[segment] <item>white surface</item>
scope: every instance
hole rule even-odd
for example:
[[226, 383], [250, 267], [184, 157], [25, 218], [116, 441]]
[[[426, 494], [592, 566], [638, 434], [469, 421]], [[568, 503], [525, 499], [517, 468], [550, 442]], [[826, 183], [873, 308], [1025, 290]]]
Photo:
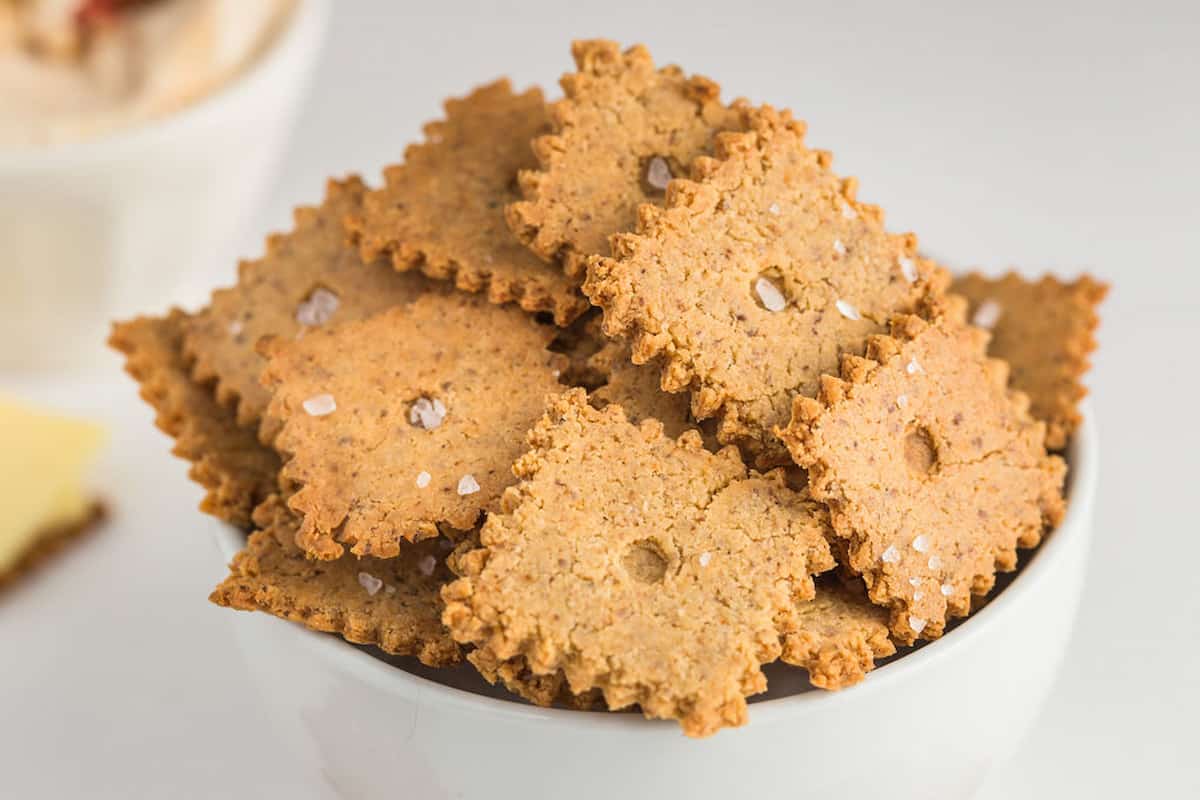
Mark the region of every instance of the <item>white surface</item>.
[[[796, 691], [805, 682], [794, 668], [767, 669], [772, 692], [751, 707], [749, 725], [699, 741], [684, 738], [673, 721], [648, 722], [637, 713], [613, 714], [540, 709], [458, 691], [406, 673], [334, 638], [282, 625], [260, 614], [236, 617], [238, 639], [284, 734], [315, 779], [348, 797], [391, 797], [397, 775], [404, 775], [408, 796], [430, 799], [528, 800], [530, 769], [536, 767], [540, 797], [597, 800], [653, 798], [792, 800], [801, 775], [806, 797], [967, 800], [997, 764], [1015, 752], [1054, 683], [1079, 602], [1091, 537], [1099, 453], [1093, 424], [1078, 432], [1072, 450], [1071, 504], [1065, 519], [1008, 587], [968, 621], [939, 640], [878, 669], [864, 684], [842, 692]], [[242, 533], [212, 522], [213, 533], [228, 560], [245, 544]], [[863, 753], [871, 753], [871, 769], [860, 768]], [[596, 764], [620, 764], [620, 769], [593, 769]], [[1003, 691], [980, 691], [980, 686], [1003, 686]]]
[[[1091, 569], [1068, 658], [1045, 711], [1019, 755], [980, 794], [981, 799], [1200, 795], [1200, 768], [1192, 752], [1200, 703], [1200, 609], [1193, 568], [1200, 560], [1194, 502], [1200, 447], [1194, 411], [1200, 388], [1192, 342], [1200, 341], [1200, 243], [1200, 151], [1197, 147], [1200, 10], [1186, 2], [1111, 2], [974, 4], [877, 2], [730, 4], [605, 2], [576, 8], [548, 1], [500, 11], [441, 2], [406, 11], [385, 0], [341, 2], [321, 75], [285, 161], [287, 171], [242, 249], [249, 256], [261, 251], [261, 233], [286, 226], [291, 205], [318, 199], [326, 175], [360, 169], [373, 179], [439, 110], [439, 100], [502, 73], [548, 86], [568, 66], [567, 39], [598, 34], [648, 43], [659, 58], [717, 77], [734, 94], [791, 107], [810, 123], [810, 142], [836, 151], [838, 170], [862, 177], [861, 198], [887, 208], [893, 229], [916, 229], [927, 249], [957, 266], [1093, 271], [1113, 283], [1092, 382], [1105, 452]], [[294, 779], [220, 612], [202, 600], [218, 576], [192, 510], [198, 498], [127, 381], [114, 380], [74, 400], [104, 409], [118, 428], [103, 484], [118, 513], [111, 526], [38, 580], [0, 599], [0, 795], [19, 797], [323, 797]], [[217, 264], [211, 280], [231, 281], [233, 264]]]

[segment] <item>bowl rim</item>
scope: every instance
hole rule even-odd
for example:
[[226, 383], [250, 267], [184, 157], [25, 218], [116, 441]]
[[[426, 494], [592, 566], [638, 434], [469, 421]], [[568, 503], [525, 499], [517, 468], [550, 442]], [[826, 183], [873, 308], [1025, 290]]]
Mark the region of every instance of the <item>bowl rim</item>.
[[[983, 634], [1023, 599], [1033, 585], [1055, 572], [1073, 540], [1088, 537], [1099, 471], [1099, 443], [1093, 412], [1084, 404], [1084, 420], [1070, 441], [1068, 485], [1070, 499], [1063, 522], [1045, 538], [1011, 583], [985, 606], [939, 639], [925, 643], [921, 648], [876, 669], [860, 684], [835, 692], [811, 691], [755, 702], [750, 710], [755, 721], [765, 722], [782, 714], [795, 714], [887, 690], [935, 660], [945, 660]], [[479, 695], [418, 676], [376, 657], [339, 637], [291, 624], [291, 635], [299, 636], [335, 671], [346, 672], [380, 690], [407, 694], [410, 701], [453, 707], [468, 713], [570, 725], [585, 721], [590, 727], [611, 726], [632, 730], [678, 731], [673, 721], [645, 719], [641, 714], [584, 713], [568, 709], [537, 707], [515, 699], [507, 700]], [[224, 524], [214, 525], [220, 552], [228, 562], [243, 547], [244, 532]]]
[[71, 166], [90, 161], [102, 161], [140, 149], [151, 143], [169, 140], [181, 129], [209, 118], [219, 117], [228, 109], [239, 104], [248, 96], [261, 93], [276, 72], [299, 51], [308, 49], [318, 56], [329, 26], [330, 8], [328, 0], [296, 0], [286, 20], [266, 49], [240, 72], [211, 91], [172, 112], [111, 130], [94, 137], [45, 146], [22, 146], [0, 149], [0, 168], [27, 171], [50, 167]]

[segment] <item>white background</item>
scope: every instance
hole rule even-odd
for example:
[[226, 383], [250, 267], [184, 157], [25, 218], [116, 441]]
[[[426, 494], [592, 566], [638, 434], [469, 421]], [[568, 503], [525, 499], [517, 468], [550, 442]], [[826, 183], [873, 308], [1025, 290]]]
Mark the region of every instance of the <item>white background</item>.
[[[1113, 283], [1091, 383], [1104, 448], [1096, 540], [1083, 607], [1057, 687], [1023, 751], [985, 786], [981, 798], [1200, 797], [1196, 725], [1200, 715], [1200, 523], [1195, 515], [1200, 444], [1196, 431], [1200, 272], [1200, 10], [1189, 2], [789, 2], [785, 3], [541, 2], [506, 8], [460, 4], [343, 0], [338, 7], [325, 57], [269, 204], [247, 226], [243, 253], [255, 255], [265, 231], [287, 227], [292, 205], [318, 201], [326, 176], [361, 170], [371, 181], [418, 136], [421, 122], [439, 115], [441, 99], [503, 74], [556, 91], [555, 77], [568, 68], [571, 37], [602, 36], [649, 44], [657, 59], [718, 78], [727, 94], [790, 107], [810, 124], [809, 143], [835, 151], [838, 171], [861, 177], [860, 198], [884, 206], [892, 229], [918, 231], [924, 249], [955, 267], [1093, 273]], [[321, 787], [299, 784], [269, 725], [220, 611], [203, 600], [224, 571], [193, 510], [198, 497], [127, 380], [115, 379], [117, 359], [103, 357], [108, 377], [86, 391], [57, 387], [58, 402], [104, 416], [115, 430], [100, 482], [117, 513], [111, 525], [52, 569], [0, 599], [0, 797], [324, 797]], [[232, 280], [233, 264], [214, 265], [213, 282]]]

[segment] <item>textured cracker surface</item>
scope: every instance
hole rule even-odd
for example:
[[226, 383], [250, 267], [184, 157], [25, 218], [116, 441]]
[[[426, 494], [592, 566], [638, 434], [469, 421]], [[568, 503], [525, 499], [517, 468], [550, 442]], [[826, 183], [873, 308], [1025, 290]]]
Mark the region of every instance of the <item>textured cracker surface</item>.
[[[402, 540], [413, 541], [436, 535], [438, 522], [466, 531], [474, 526], [481, 511], [494, 506], [504, 488], [514, 482], [510, 467], [523, 450], [523, 435], [542, 414], [546, 396], [562, 390], [556, 378], [566, 359], [545, 349], [555, 332], [515, 308], [494, 306], [475, 294], [431, 294], [370, 319], [312, 331], [299, 341], [268, 343], [270, 359], [263, 378], [276, 388], [266, 415], [280, 429], [275, 445], [288, 457], [281, 477], [302, 487], [289, 498], [289, 506], [304, 517], [297, 543], [320, 559], [338, 558], [349, 543], [356, 555], [396, 556]], [[428, 430], [410, 423], [410, 409], [421, 398], [440, 401], [447, 411], [441, 425]], [[305, 400], [331, 394], [338, 408], [326, 416], [312, 416], [304, 410]], [[458, 493], [460, 478], [471, 474], [481, 489], [465, 496]], [[429, 472], [430, 483], [422, 488], [415, 483], [420, 472]]]
[[294, 230], [269, 237], [264, 257], [240, 263], [236, 285], [213, 292], [210, 306], [188, 320], [185, 342], [185, 354], [194, 361], [193, 374], [199, 382], [215, 382], [217, 398], [224, 405], [236, 405], [238, 423], [247, 427], [259, 422], [271, 395], [258, 381], [264, 362], [255, 347], [265, 335], [292, 339], [306, 331], [297, 318], [297, 309], [319, 287], [338, 296], [338, 307], [327, 324], [366, 318], [395, 305], [406, 304], [424, 292], [430, 284], [419, 275], [400, 275], [382, 263], [363, 264], [354, 249], [346, 243], [342, 217], [360, 207], [366, 187], [356, 176], [343, 181], [330, 181], [321, 207], [299, 207], [294, 213]]
[[999, 307], [999, 317], [992, 330], [989, 355], [1007, 361], [1011, 368], [1011, 385], [1030, 397], [1032, 416], [1047, 422], [1047, 446], [1053, 450], [1063, 450], [1082, 419], [1078, 405], [1087, 392], [1081, 381], [1090, 367], [1089, 355], [1097, 348], [1094, 333], [1099, 324], [1097, 308], [1107, 294], [1109, 286], [1085, 275], [1068, 284], [1048, 275], [1035, 282], [1026, 280], [1015, 272], [998, 279], [975, 274], [957, 278], [951, 291], [966, 297], [970, 306], [968, 318], [975, 314], [983, 302], [990, 301]]
[[534, 673], [523, 656], [518, 655], [506, 660], [499, 659], [488, 648], [477, 648], [468, 652], [467, 659], [489, 683], [502, 685], [511, 692], [536, 705], [544, 707], [557, 706], [578, 710], [605, 710], [603, 694], [595, 689], [579, 694], [573, 693], [561, 670], [545, 675]]
[[446, 587], [446, 622], [458, 641], [476, 643], [501, 660], [524, 655], [532, 672], [551, 676], [561, 669], [575, 694], [600, 688], [610, 709], [639, 704], [646, 716], [679, 719], [686, 734], [700, 737], [746, 720], [746, 696], [766, 689], [760, 665], [779, 657], [779, 634], [790, 626], [798, 602], [813, 597], [812, 574], [832, 568], [824, 523], [807, 496], [787, 489], [779, 472], [764, 476], [748, 472], [732, 447], [714, 455], [704, 450], [695, 432], [671, 441], [655, 421], [633, 426], [617, 405], [599, 411], [589, 406], [582, 391], [574, 390], [554, 401], [529, 438], [532, 449], [513, 466], [521, 482], [505, 494], [500, 514], [490, 515], [481, 532], [482, 548], [464, 556], [459, 566], [466, 576]]
[[829, 690], [841, 689], [862, 681], [878, 659], [893, 655], [896, 650], [889, 637], [887, 610], [871, 603], [859, 586], [857, 593], [846, 587], [840, 579], [831, 576], [818, 581], [814, 598], [798, 605], [797, 628], [784, 636], [782, 658], [784, 662], [806, 668], [814, 686]]
[[690, 415], [690, 406], [686, 395], [663, 392], [659, 384], [659, 372], [651, 365], [632, 364], [628, 342], [608, 342], [588, 360], [590, 368], [606, 379], [605, 384], [592, 392], [592, 403], [601, 407], [614, 403], [620, 405], [631, 422], [638, 423], [646, 419], [656, 419], [663, 424], [665, 435], [675, 439], [685, 431], [697, 427]]
[[477, 89], [467, 97], [446, 101], [446, 119], [425, 126], [426, 142], [407, 148], [404, 163], [385, 169], [385, 186], [368, 194], [360, 211], [347, 216], [347, 227], [366, 261], [388, 255], [398, 270], [419, 269], [430, 277], [453, 281], [459, 289], [484, 293], [494, 303], [517, 302], [524, 310], [552, 312], [559, 324], [565, 324], [588, 308], [574, 281], [535, 257], [506, 229], [504, 206], [514, 200], [517, 171], [535, 165], [529, 142], [548, 130], [549, 119], [540, 89], [532, 89], [515, 96], [507, 80], [502, 80]]
[[38, 533], [35, 538], [17, 560], [6, 569], [0, 571], [0, 592], [31, 575], [72, 545], [100, 527], [107, 515], [104, 505], [94, 501], [83, 518], [72, 523], [50, 527]]
[[189, 477], [209, 491], [200, 505], [202, 511], [243, 528], [250, 528], [252, 509], [276, 491], [280, 462], [276, 453], [261, 444], [253, 431], [237, 424], [233, 411], [217, 402], [210, 388], [193, 381], [183, 354], [183, 340], [189, 317], [183, 311], [173, 310], [165, 317], [143, 317], [114, 325], [109, 344], [126, 355], [125, 369], [139, 383], [141, 397], [155, 409], [157, 426], [174, 439], [173, 454], [191, 462]]
[[849, 356], [842, 360], [841, 378], [826, 377], [818, 399], [796, 398], [793, 420], [782, 435], [797, 462], [808, 469], [812, 495], [830, 506], [835, 535], [848, 540], [848, 567], [864, 577], [872, 601], [891, 609], [891, 630], [900, 643], [941, 635], [948, 617], [968, 614], [971, 595], [985, 593], [993, 587], [996, 570], [1015, 569], [1018, 547], [1036, 546], [1046, 529], [1061, 521], [1065, 462], [1044, 450], [1045, 425], [1027, 415], [1028, 399], [1006, 389], [1007, 369], [1003, 362], [985, 358], [986, 333], [962, 326], [932, 326], [913, 316], [901, 316], [893, 323], [891, 336], [872, 336], [865, 358]]
[[[719, 414], [718, 439], [744, 447], [763, 467], [789, 462], [772, 429], [787, 422], [794, 395], [815, 395], [821, 374], [835, 371], [842, 352], [861, 354], [868, 336], [884, 331], [891, 313], [917, 311], [940, 294], [948, 278], [941, 269], [917, 256], [915, 236], [887, 234], [878, 209], [855, 202], [853, 181], [840, 179], [830, 170], [828, 154], [808, 149], [803, 143], [804, 127], [787, 113], [764, 107], [739, 109], [745, 131], [717, 135], [715, 158], [702, 157], [693, 164], [692, 179], [671, 183], [665, 209], [642, 207], [635, 233], [614, 236], [612, 258], [592, 258], [584, 291], [604, 312], [604, 332], [633, 340], [632, 358], [639, 364], [657, 357], [663, 360], [662, 387], [671, 392], [691, 391], [692, 412], [698, 420]], [[769, 280], [787, 300], [782, 310], [768, 310], [755, 288], [760, 277]], [[838, 309], [839, 300], [851, 304], [861, 318], [854, 320]], [[911, 263], [916, 281], [906, 279], [902, 263]]]
[[[350, 642], [376, 646], [388, 653], [414, 656], [428, 666], [447, 666], [461, 661], [461, 650], [441, 623], [442, 603], [439, 590], [451, 576], [445, 565], [446, 539], [432, 539], [405, 547], [397, 558], [385, 559], [345, 557], [332, 561], [311, 560], [294, 542], [298, 521], [276, 496], [255, 510], [254, 519], [259, 527], [230, 565], [230, 574], [213, 592], [209, 599], [216, 604], [240, 610], [261, 611], [302, 624], [316, 631], [337, 633]], [[361, 583], [360, 572], [383, 582], [373, 596]], [[424, 558], [437, 561], [428, 575], [420, 569]]]
[[662, 203], [663, 191], [646, 183], [647, 162], [656, 156], [667, 162], [673, 175], [682, 175], [695, 157], [708, 151], [713, 133], [736, 125], [737, 115], [719, 102], [719, 86], [704, 77], [688, 77], [675, 65], [657, 69], [647, 49], [638, 45], [622, 53], [614, 41], [577, 41], [571, 47], [578, 71], [561, 78], [566, 97], [551, 106], [554, 132], [533, 142], [540, 168], [521, 172], [520, 187], [525, 200], [509, 205], [507, 216], [510, 227], [533, 251], [546, 260], [559, 259], [569, 275], [581, 276], [586, 255], [608, 253], [608, 236], [633, 229], [639, 204]]

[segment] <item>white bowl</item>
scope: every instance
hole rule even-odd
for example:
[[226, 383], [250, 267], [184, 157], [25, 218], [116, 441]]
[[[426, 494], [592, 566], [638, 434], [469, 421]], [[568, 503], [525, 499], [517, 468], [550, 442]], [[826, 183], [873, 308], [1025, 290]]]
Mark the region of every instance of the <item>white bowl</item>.
[[43, 148], [0, 149], [0, 240], [4, 247], [4, 267], [0, 279], [0, 367], [51, 368], [87, 365], [103, 351], [104, 331], [112, 318], [202, 300], [212, 282], [211, 265], [220, 263], [227, 272], [235, 257], [233, 235], [259, 204], [260, 197], [275, 169], [324, 38], [329, 12], [328, 0], [300, 0], [268, 49], [224, 87], [173, 114], [88, 140]]
[[[981, 783], [990, 768], [1010, 757], [1031, 725], [1050, 688], [1068, 642], [1083, 582], [1098, 469], [1097, 435], [1089, 417], [1070, 447], [1069, 510], [1063, 523], [1033, 554], [1025, 556], [1019, 573], [986, 606], [939, 639], [878, 668], [860, 685], [837, 693], [808, 691], [751, 703], [748, 725], [701, 740], [687, 740], [673, 722], [647, 721], [639, 715], [545, 709], [475, 694], [409, 673], [331, 635], [320, 634], [258, 614], [227, 615], [275, 716], [279, 733], [295, 750], [298, 767], [347, 797], [520, 799], [706, 798], [966, 798]], [[221, 557], [227, 562], [242, 545], [242, 533], [214, 524]], [[425, 671], [421, 673], [462, 681], [462, 671]]]

